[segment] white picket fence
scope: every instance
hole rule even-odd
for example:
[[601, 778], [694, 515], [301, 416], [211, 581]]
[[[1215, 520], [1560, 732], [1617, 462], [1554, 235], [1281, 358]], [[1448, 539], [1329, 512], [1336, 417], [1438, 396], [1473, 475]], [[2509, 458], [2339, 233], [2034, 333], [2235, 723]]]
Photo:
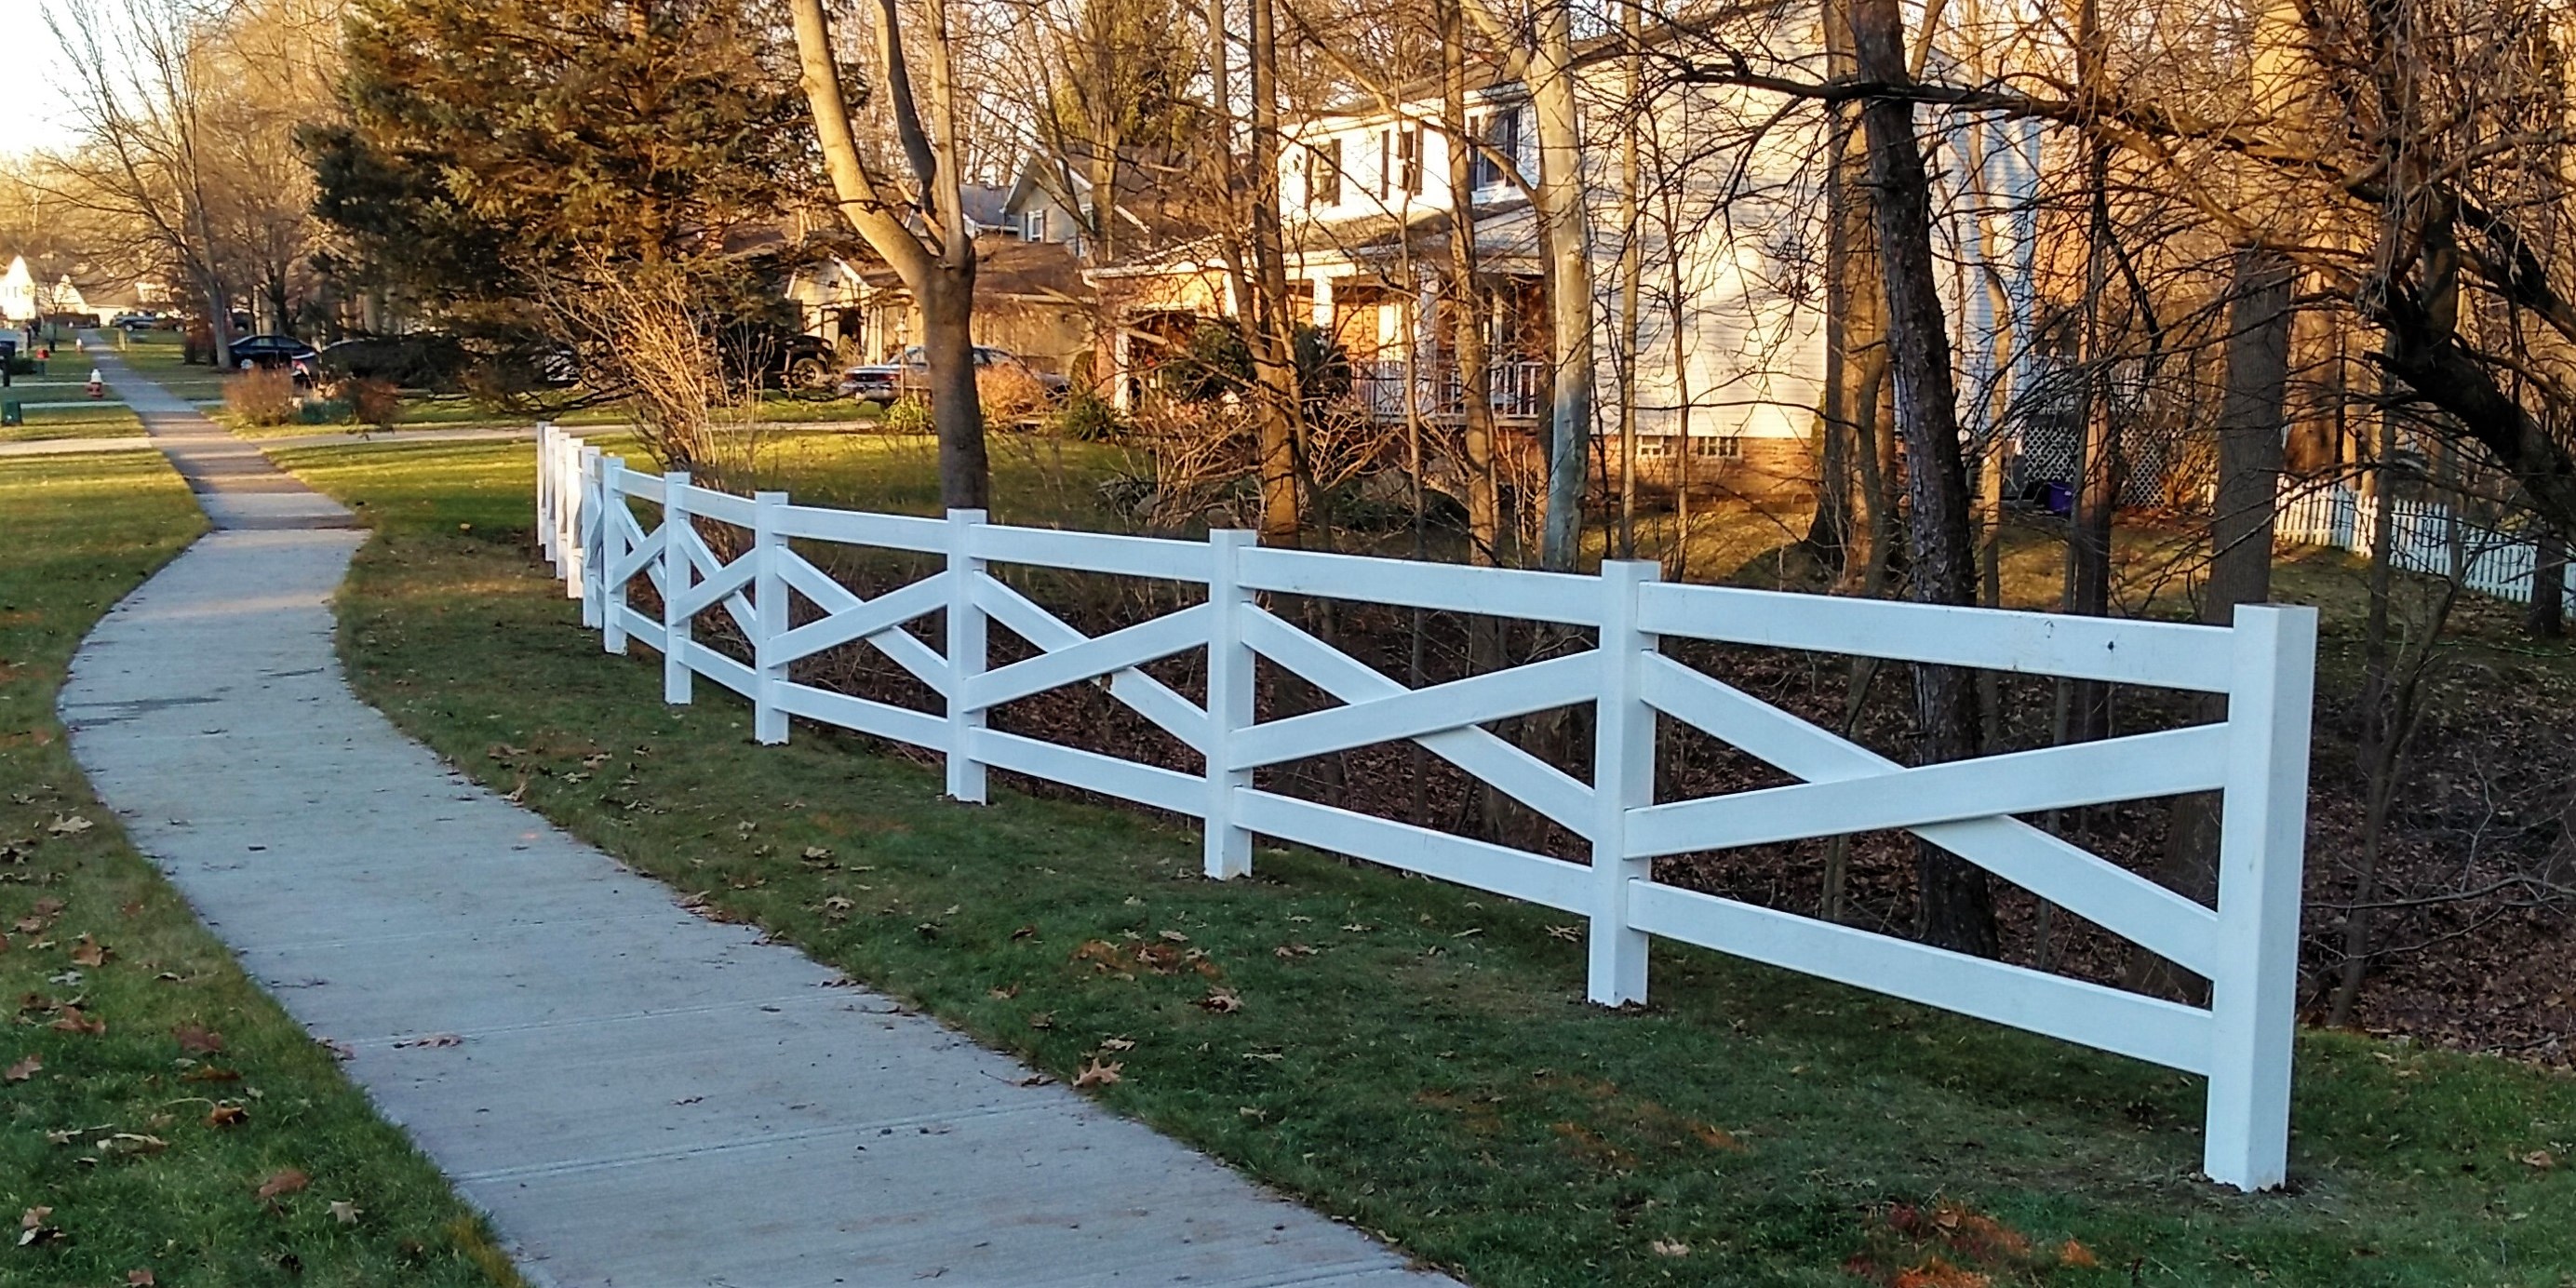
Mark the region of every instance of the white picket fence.
[[[2464, 589], [2511, 602], [2530, 603], [2539, 553], [2535, 539], [2459, 518], [2450, 508], [2431, 501], [2392, 501], [2390, 562], [2397, 570], [2453, 579]], [[2372, 553], [2379, 499], [2340, 482], [2316, 486], [2285, 483], [2275, 521], [2275, 540], [2344, 549], [2367, 556]], [[2560, 569], [2568, 592], [2562, 600], [2565, 610], [2576, 614], [2576, 563]]]
[[[948, 795], [980, 803], [995, 767], [1203, 819], [1207, 876], [1248, 873], [1256, 833], [1428, 875], [1588, 918], [1590, 1000], [1610, 1006], [1645, 999], [1649, 937], [1662, 936], [2207, 1076], [2205, 1173], [2240, 1189], [2270, 1188], [2284, 1178], [2315, 629], [2312, 609], [2248, 607], [2232, 629], [1666, 584], [1653, 563], [1615, 562], [1589, 577], [1263, 548], [1247, 532], [1219, 530], [1200, 542], [994, 525], [966, 510], [935, 519], [799, 506], [779, 492], [743, 497], [644, 472], [548, 426], [540, 436], [537, 504], [542, 545], [612, 654], [639, 640], [663, 655], [665, 700], [685, 704], [701, 676], [751, 700], [759, 742], [784, 742], [793, 716], [944, 752]], [[1733, 901], [1654, 881], [1653, 857], [1879, 829], [1908, 829], [2211, 981], [2206, 1010]], [[1662, 655], [1666, 636], [2227, 694], [2225, 723], [1907, 768]], [[1253, 777], [1261, 767], [1407, 738], [1588, 840], [1587, 865], [1267, 791]], [[1525, 618], [1599, 632], [1596, 649], [1413, 690], [1266, 610], [1265, 593]], [[2017, 818], [2071, 807], [2216, 789], [2224, 794], [2218, 904], [2204, 907]], [[1080, 682], [1094, 683], [1204, 757], [1204, 773], [1181, 772], [988, 727], [995, 705]], [[992, 565], [1039, 567], [1204, 586], [1204, 602], [1089, 638], [987, 572]], [[1789, 786], [1673, 802], [1653, 799], [1658, 716], [1693, 725], [1803, 781]], [[862, 639], [920, 679], [944, 709], [915, 711], [798, 681], [795, 662]], [[1585, 702], [1597, 706], [1591, 783], [1582, 782], [1479, 727], [1481, 723]], [[942, 571], [866, 599], [810, 563], [796, 543], [853, 545], [941, 557]], [[1346, 705], [1267, 721], [1254, 708], [1255, 660], [1297, 674]], [[1196, 702], [1138, 669], [1154, 659], [1205, 650], [1207, 702]], [[722, 612], [751, 643], [746, 664], [692, 638], [700, 615]], [[987, 664], [992, 622], [1041, 650], [1009, 666]], [[944, 612], [945, 639], [937, 649], [905, 624]], [[658, 617], [629, 603], [639, 576], [660, 592]], [[735, 530], [728, 562], [704, 540], [715, 524]]]

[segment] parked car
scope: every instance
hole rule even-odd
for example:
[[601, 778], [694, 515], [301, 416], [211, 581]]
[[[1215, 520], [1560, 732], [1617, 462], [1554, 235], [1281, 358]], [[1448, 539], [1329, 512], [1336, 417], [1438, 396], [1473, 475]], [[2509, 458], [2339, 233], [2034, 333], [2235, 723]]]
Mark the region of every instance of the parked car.
[[439, 332], [412, 332], [399, 335], [351, 337], [322, 347], [318, 367], [337, 378], [384, 379], [404, 388], [449, 392], [461, 387], [473, 357], [457, 337]]
[[158, 329], [163, 326], [162, 316], [150, 311], [137, 311], [116, 315], [110, 322], [110, 326], [130, 333]]
[[850, 368], [843, 373], [836, 387], [842, 396], [873, 403], [881, 407], [889, 405], [899, 398], [902, 367], [895, 364], [870, 364]]
[[236, 366], [242, 369], [291, 367], [312, 362], [320, 355], [315, 348], [291, 336], [277, 335], [256, 335], [238, 338], [231, 343], [230, 352]]
[[[1069, 392], [1070, 380], [1061, 374], [1039, 371], [1011, 351], [995, 346], [977, 345], [973, 350], [979, 386], [992, 377], [1021, 376], [1037, 388], [1050, 400], [1063, 397]], [[897, 372], [901, 392], [927, 394], [929, 381], [926, 357], [921, 346], [915, 345], [904, 349], [900, 358], [891, 368]]]
[[765, 317], [739, 319], [723, 324], [709, 337], [729, 378], [767, 389], [781, 389], [829, 396], [837, 383], [829, 347], [818, 337], [796, 331], [789, 324]]

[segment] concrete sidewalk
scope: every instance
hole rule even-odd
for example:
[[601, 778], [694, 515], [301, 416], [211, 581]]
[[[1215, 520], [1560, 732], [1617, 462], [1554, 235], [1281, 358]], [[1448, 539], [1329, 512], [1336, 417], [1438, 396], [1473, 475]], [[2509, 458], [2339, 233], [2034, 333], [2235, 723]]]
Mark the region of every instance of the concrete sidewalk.
[[[309, 1029], [354, 1051], [347, 1069], [495, 1223], [536, 1283], [592, 1288], [800, 1288], [824, 1285], [1444, 1285], [1358, 1234], [1263, 1192], [1216, 1164], [984, 1050], [744, 927], [710, 923], [678, 909], [671, 893], [463, 778], [351, 695], [338, 673], [328, 601], [361, 540], [337, 506], [219, 441], [222, 432], [168, 398], [144, 418], [204, 501], [218, 528], [112, 611], [78, 653], [61, 701], [73, 748], [103, 798], [252, 972]], [[116, 371], [139, 406], [152, 405], [142, 382]]]

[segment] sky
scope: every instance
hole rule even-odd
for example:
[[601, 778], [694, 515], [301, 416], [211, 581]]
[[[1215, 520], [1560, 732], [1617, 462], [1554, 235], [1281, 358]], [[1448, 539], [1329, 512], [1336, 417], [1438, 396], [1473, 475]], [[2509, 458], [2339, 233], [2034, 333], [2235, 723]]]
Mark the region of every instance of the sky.
[[0, 21], [8, 30], [0, 40], [0, 96], [0, 154], [18, 155], [44, 148], [65, 146], [70, 140], [70, 118], [59, 109], [53, 85], [64, 79], [56, 69], [61, 54], [50, 32], [44, 26], [39, 7], [41, 0], [31, 0], [24, 4], [0, 5]]

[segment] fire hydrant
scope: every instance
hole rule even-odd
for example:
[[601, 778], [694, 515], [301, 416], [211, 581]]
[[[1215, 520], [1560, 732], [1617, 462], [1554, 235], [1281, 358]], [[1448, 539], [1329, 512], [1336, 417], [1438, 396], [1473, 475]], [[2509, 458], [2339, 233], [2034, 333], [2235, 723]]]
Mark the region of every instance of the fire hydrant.
[[103, 375], [99, 369], [93, 368], [89, 375], [87, 386], [88, 397], [92, 399], [104, 399], [104, 388]]

